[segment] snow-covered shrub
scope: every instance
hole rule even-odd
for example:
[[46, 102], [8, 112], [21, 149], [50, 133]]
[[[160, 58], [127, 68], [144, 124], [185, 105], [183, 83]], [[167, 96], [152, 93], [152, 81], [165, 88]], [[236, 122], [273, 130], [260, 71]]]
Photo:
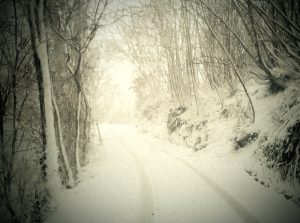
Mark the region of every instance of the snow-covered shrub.
[[260, 148], [269, 161], [273, 163], [273, 168], [278, 169], [282, 175], [283, 179], [292, 180], [296, 180], [300, 181], [300, 111], [300, 91], [298, 87], [294, 86], [286, 90], [283, 95], [283, 99], [278, 108], [272, 115], [272, 119], [274, 124], [274, 131], [268, 131], [260, 138], [260, 142], [259, 144]]
[[269, 89], [271, 93], [277, 93], [281, 91], [285, 90], [289, 83], [287, 82], [297, 80], [299, 77], [299, 73], [295, 72], [292, 67], [287, 67], [287, 63], [284, 62], [284, 63], [277, 66], [272, 69], [272, 73], [274, 77], [272, 81], [269, 84]]
[[184, 120], [180, 119], [180, 117], [169, 116], [167, 124], [167, 127], [170, 134], [174, 132], [174, 131], [182, 126], [186, 123]]
[[196, 151], [197, 151], [202, 149], [206, 147], [207, 145], [202, 143], [203, 140], [202, 140], [201, 136], [198, 136], [195, 140], [193, 148], [195, 152]]
[[283, 179], [292, 179], [300, 181], [300, 119], [295, 124], [287, 128], [285, 137], [281, 138], [277, 137], [273, 139], [268, 139], [268, 137], [262, 138], [260, 142], [260, 146], [263, 150], [264, 155], [270, 160], [274, 162], [274, 167], [277, 168], [281, 172]]
[[175, 130], [179, 128], [183, 125], [186, 124], [186, 121], [181, 119], [179, 116], [184, 113], [187, 109], [187, 108], [183, 106], [179, 106], [174, 109], [170, 109], [168, 116], [167, 125], [168, 130], [170, 134], [174, 132]]
[[[195, 120], [191, 114], [184, 113], [180, 114], [181, 111], [176, 110], [178, 111], [174, 111], [175, 117], [173, 116], [169, 116], [169, 124], [168, 128], [170, 136], [169, 139], [173, 142], [179, 144], [183, 144], [190, 148], [191, 148], [195, 151], [201, 150], [207, 146], [207, 140], [208, 136], [207, 132], [206, 125], [208, 121], [206, 120]], [[169, 131], [172, 130], [174, 131]]]
[[189, 129], [190, 129], [189, 134], [186, 138], [185, 142], [187, 146], [191, 148], [195, 151], [201, 150], [207, 146], [206, 142], [208, 138], [208, 134], [206, 128], [207, 120], [203, 120], [205, 121], [195, 122], [197, 121], [191, 121], [186, 125], [190, 126], [186, 128]]
[[229, 109], [227, 108], [223, 108], [221, 111], [221, 117], [226, 118], [228, 118], [230, 115]]
[[235, 150], [239, 150], [239, 149], [243, 148], [257, 139], [259, 135], [257, 132], [249, 132], [251, 133], [240, 134], [242, 135], [238, 136], [234, 139], [235, 143]]
[[244, 99], [242, 93], [238, 93], [242, 95], [239, 95], [235, 98], [228, 99], [228, 101], [225, 101], [223, 107], [217, 110], [218, 114], [218, 118], [223, 120], [235, 119], [237, 118], [238, 124], [239, 125], [241, 126], [247, 123], [247, 120], [249, 120], [250, 116], [249, 114], [251, 113], [250, 108], [245, 100], [242, 99]]

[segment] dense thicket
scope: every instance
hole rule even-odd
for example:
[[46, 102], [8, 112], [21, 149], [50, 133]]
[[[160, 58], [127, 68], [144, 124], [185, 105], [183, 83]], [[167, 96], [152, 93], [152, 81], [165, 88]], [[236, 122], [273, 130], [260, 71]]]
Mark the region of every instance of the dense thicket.
[[200, 107], [200, 101], [201, 83], [208, 83], [219, 95], [221, 103], [224, 96], [234, 95], [238, 87], [243, 89], [251, 107], [252, 122], [255, 118], [255, 110], [245, 84], [248, 79], [253, 79], [262, 84], [268, 85], [270, 92], [275, 93], [284, 89], [287, 82], [299, 78], [299, 30], [299, 2], [294, 0], [285, 1], [281, 0], [259, 0], [255, 1], [245, 0], [167, 0], [160, 1], [156, 0], [150, 0], [141, 5], [142, 10], [134, 13], [121, 29], [131, 58], [138, 68], [139, 76], [136, 80], [136, 91], [140, 93], [138, 103], [140, 107], [145, 101], [145, 92], [149, 92], [154, 98], [162, 92], [167, 92], [176, 104], [180, 105], [193, 103], [198, 111]]
[[90, 44], [94, 38], [96, 33], [102, 25], [108, 4], [107, 0], [91, 1], [59, 1], [29, 0], [25, 1], [13, 0], [2, 0], [0, 4], [0, 144], [1, 159], [0, 164], [0, 197], [1, 217], [6, 216], [6, 222], [9, 214], [12, 222], [41, 222], [44, 215], [49, 211], [49, 196], [55, 188], [63, 186], [69, 188], [74, 186], [80, 175], [80, 166], [87, 164], [86, 155], [88, 151], [91, 122], [90, 97], [87, 84], [92, 79], [87, 75], [91, 68], [90, 63], [86, 60]]

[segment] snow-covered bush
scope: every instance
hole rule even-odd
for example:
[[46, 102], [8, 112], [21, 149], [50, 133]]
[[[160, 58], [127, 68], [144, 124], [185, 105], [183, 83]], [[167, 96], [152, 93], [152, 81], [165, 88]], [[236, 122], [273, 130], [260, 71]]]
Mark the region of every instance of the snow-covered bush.
[[268, 158], [268, 160], [273, 162], [273, 167], [279, 170], [282, 175], [283, 179], [287, 179], [291, 180], [292, 179], [300, 181], [300, 119], [295, 124], [286, 128], [286, 135], [283, 137], [268, 138], [266, 134], [260, 141], [260, 147], [263, 151], [264, 155]]
[[238, 136], [234, 139], [235, 143], [235, 150], [239, 150], [239, 149], [243, 148], [257, 139], [259, 135], [259, 133], [255, 132], [249, 132], [251, 133], [246, 133], [242, 134], [239, 136]]
[[192, 109], [185, 107], [180, 106], [174, 109], [170, 109], [168, 116], [167, 126], [169, 134], [169, 139], [173, 142], [179, 144], [183, 144], [190, 148], [191, 148], [195, 151], [201, 150], [207, 146], [206, 142], [208, 137], [206, 126], [208, 121], [200, 119], [195, 119]]
[[184, 113], [187, 109], [187, 108], [183, 106], [179, 106], [174, 109], [170, 109], [168, 116], [167, 127], [170, 134], [174, 132], [175, 130], [179, 128], [183, 125], [186, 124], [186, 121], [182, 120], [179, 116]]
[[279, 170], [282, 175], [283, 179], [288, 180], [298, 180], [300, 183], [300, 111], [300, 90], [296, 86], [292, 86], [283, 93], [283, 99], [279, 106], [279, 108], [273, 113], [272, 118], [274, 125], [274, 131], [266, 131], [260, 138], [259, 146], [265, 156], [267, 157], [268, 161], [272, 162], [272, 167]]

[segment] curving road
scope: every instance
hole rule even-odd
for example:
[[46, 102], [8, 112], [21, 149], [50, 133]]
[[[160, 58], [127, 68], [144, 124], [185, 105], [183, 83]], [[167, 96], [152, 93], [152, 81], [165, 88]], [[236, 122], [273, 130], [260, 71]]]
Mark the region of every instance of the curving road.
[[[49, 222], [130, 223], [164, 223], [229, 222], [281, 222], [285, 220], [296, 223], [299, 216], [298, 210], [293, 207], [287, 206], [290, 210], [284, 215], [273, 213], [265, 213], [257, 209], [257, 204], [247, 207], [242, 203], [250, 203], [240, 201], [233, 191], [225, 190], [220, 184], [184, 159], [172, 152], [172, 145], [167, 145], [140, 134], [132, 126], [118, 125], [101, 125], [103, 142], [102, 146], [95, 150], [90, 163], [84, 170], [81, 181], [76, 188], [57, 194], [58, 210], [49, 220]], [[269, 201], [261, 201], [255, 197], [257, 203], [265, 202], [264, 206]], [[283, 209], [275, 204], [274, 211], [278, 208]], [[291, 219], [286, 219], [287, 215]]]

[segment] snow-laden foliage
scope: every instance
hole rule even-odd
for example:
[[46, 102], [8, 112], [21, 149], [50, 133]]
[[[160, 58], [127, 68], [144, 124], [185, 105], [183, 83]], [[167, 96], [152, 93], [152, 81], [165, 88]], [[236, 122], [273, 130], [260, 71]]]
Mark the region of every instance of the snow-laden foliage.
[[265, 131], [260, 138], [260, 148], [268, 159], [272, 164], [270, 164], [273, 168], [278, 169], [282, 174], [283, 179], [294, 180], [300, 181], [300, 155], [299, 157], [300, 150], [299, 146], [300, 142], [300, 96], [300, 89], [293, 84], [286, 91], [282, 93], [282, 100], [278, 102], [278, 107], [272, 114], [273, 131]]

